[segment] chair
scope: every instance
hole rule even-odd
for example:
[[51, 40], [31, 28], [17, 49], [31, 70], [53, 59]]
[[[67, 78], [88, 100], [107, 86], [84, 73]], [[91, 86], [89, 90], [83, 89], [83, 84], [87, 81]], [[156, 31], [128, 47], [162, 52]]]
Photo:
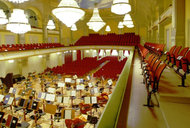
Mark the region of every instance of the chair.
[[181, 76], [182, 82], [182, 84], [178, 86], [182, 87], [186, 87], [185, 84], [186, 75], [190, 73], [190, 67], [189, 69], [190, 63], [190, 52], [189, 50], [185, 57], [184, 56], [181, 60], [182, 69], [184, 72], [184, 74], [180, 73], [179, 70], [174, 70], [177, 74]]
[[147, 104], [143, 106], [153, 107], [153, 105], [151, 105], [151, 95], [156, 93], [158, 90], [159, 81], [162, 73], [164, 70], [166, 66], [166, 64], [161, 64], [158, 68], [155, 73], [151, 75], [151, 79], [150, 77], [148, 84], [147, 82], [147, 94], [148, 92], [147, 99]]

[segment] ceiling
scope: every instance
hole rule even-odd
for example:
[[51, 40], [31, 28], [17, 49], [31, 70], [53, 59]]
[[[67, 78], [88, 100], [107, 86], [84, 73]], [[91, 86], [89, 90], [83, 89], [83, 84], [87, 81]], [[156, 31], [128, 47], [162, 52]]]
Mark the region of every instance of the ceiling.
[[[148, 26], [149, 23], [150, 25], [150, 21], [153, 21], [158, 18], [157, 12], [159, 11], [159, 8], [163, 8], [162, 7], [166, 1], [173, 1], [171, 0], [129, 0], [129, 2], [132, 8], [132, 10], [130, 13], [135, 25], [144, 26]], [[117, 15], [112, 13], [110, 8], [113, 2], [113, 0], [76, 0], [80, 7], [84, 9], [86, 13], [85, 16], [86, 17], [82, 20], [89, 20], [92, 15], [92, 10], [94, 7], [94, 6], [96, 2], [98, 9], [99, 7], [100, 14], [103, 20], [107, 20], [107, 21], [111, 20], [120, 21], [122, 20], [124, 16]], [[24, 7], [22, 8], [27, 8], [28, 6], [32, 6], [37, 8], [42, 13], [44, 17], [49, 17], [48, 15], [50, 14], [53, 8], [56, 8], [61, 0], [29, 0], [31, 1], [18, 5], [13, 5], [15, 6]], [[7, 1], [5, 0], [0, 0], [1, 1]]]

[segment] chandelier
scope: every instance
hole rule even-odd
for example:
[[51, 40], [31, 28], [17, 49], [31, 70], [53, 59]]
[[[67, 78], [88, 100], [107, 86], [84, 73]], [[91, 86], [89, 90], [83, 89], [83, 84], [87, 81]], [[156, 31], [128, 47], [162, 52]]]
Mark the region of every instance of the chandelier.
[[84, 16], [85, 12], [81, 9], [79, 7], [76, 1], [74, 0], [62, 0], [58, 6], [58, 8], [53, 9], [52, 13], [62, 22], [68, 27], [70, 27], [74, 24], [81, 18]]
[[112, 12], [119, 15], [123, 15], [131, 11], [131, 7], [129, 3], [129, 0], [113, 0], [113, 4], [111, 8], [111, 12]]
[[19, 34], [23, 34], [31, 30], [31, 27], [29, 23], [28, 22], [28, 18], [27, 20], [25, 13], [24, 15], [24, 10], [20, 9], [13, 9], [13, 14], [12, 12], [10, 19], [9, 17], [9, 22], [6, 27], [7, 30], [9, 30], [14, 33]]
[[55, 29], [55, 25], [53, 21], [54, 20], [49, 20], [47, 25], [47, 29], [51, 30]]
[[5, 14], [3, 10], [4, 9], [0, 9], [0, 25], [3, 24], [1, 25], [8, 23], [8, 19], [7, 19]]
[[124, 28], [123, 22], [119, 22], [118, 27], [118, 28], [122, 29], [120, 28]]
[[105, 24], [105, 23], [102, 19], [99, 14], [98, 8], [94, 8], [93, 13], [93, 14], [90, 20], [87, 24], [89, 27], [90, 28], [92, 28], [92, 30], [95, 30], [93, 31], [98, 32]]
[[128, 28], [133, 28], [134, 26], [132, 23], [131, 25], [127, 25]]
[[128, 14], [126, 14], [123, 20], [123, 24], [127, 27], [129, 28], [133, 28], [134, 26], [131, 16]]
[[73, 24], [71, 28], [72, 31], [77, 31], [77, 28], [75, 24]]
[[111, 30], [110, 26], [108, 25], [107, 25], [105, 30], [106, 32], [110, 32]]
[[29, 0], [7, 0], [14, 3], [22, 3], [27, 1]]

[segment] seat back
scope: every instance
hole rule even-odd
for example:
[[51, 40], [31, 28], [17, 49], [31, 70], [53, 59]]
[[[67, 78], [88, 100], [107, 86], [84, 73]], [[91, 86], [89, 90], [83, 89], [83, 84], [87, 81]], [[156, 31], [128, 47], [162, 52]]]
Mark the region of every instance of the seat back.
[[155, 57], [152, 61], [150, 65], [151, 70], [152, 68], [157, 60], [158, 60], [158, 57]]
[[174, 47], [171, 47], [169, 53], [170, 55], [173, 54], [173, 53], [176, 48], [176, 46], [172, 46]]
[[187, 52], [189, 49], [189, 47], [185, 48], [179, 53], [179, 56], [185, 56]]
[[157, 84], [153, 84], [156, 86], [152, 87], [155, 91], [158, 91], [158, 87], [160, 78], [162, 73], [166, 67], [168, 65], [166, 64], [161, 64], [156, 71], [155, 76], [155, 83]]
[[186, 53], [185, 57], [182, 58], [182, 68], [184, 72], [189, 73], [189, 67], [188, 67], [190, 64], [190, 49], [187, 54]]
[[153, 66], [152, 71], [155, 72], [156, 72], [157, 69], [161, 62], [161, 60], [158, 60]]
[[180, 50], [181, 50], [182, 46], [178, 46], [180, 47], [176, 47], [176, 48], [173, 54], [174, 54], [175, 57], [178, 55]]

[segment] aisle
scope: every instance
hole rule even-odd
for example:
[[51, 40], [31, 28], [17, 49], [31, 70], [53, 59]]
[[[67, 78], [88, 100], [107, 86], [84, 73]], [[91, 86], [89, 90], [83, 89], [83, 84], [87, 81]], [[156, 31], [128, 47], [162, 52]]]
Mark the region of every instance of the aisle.
[[132, 82], [131, 93], [129, 109], [129, 112], [127, 124], [127, 128], [167, 128], [164, 118], [161, 111], [159, 107], [156, 106], [152, 108], [145, 107], [142, 105], [146, 103], [146, 101], [147, 94], [145, 86], [142, 82], [143, 78], [141, 74], [140, 76], [142, 70], [140, 68], [140, 60], [138, 56], [138, 55], [137, 51], [135, 54], [133, 68], [133, 73]]

